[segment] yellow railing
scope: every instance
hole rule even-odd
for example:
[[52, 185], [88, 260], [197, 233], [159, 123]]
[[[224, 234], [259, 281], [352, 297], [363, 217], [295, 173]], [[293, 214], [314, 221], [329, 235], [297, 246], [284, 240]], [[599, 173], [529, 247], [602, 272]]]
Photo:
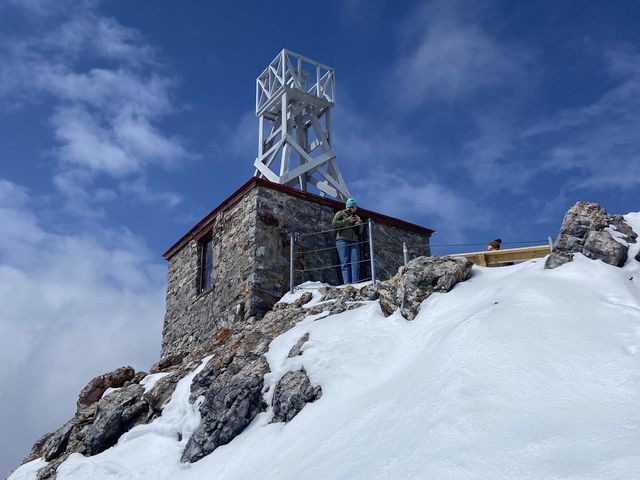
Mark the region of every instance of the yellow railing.
[[550, 245], [535, 246], [498, 250], [490, 250], [475, 252], [452, 254], [451, 257], [465, 257], [480, 266], [493, 266], [515, 262], [519, 262], [537, 258], [541, 258], [549, 254], [552, 251]]

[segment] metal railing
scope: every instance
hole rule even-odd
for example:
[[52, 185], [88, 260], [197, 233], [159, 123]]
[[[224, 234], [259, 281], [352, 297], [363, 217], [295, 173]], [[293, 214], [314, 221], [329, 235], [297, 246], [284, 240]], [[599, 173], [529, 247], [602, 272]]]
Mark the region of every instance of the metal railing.
[[[311, 250], [306, 250], [302, 252], [297, 252], [296, 248], [303, 237], [314, 236], [326, 234], [334, 234], [342, 229], [353, 228], [353, 226], [348, 226], [335, 229], [322, 230], [314, 232], [302, 233], [290, 232], [290, 269], [289, 273], [290, 291], [293, 294], [295, 286], [295, 272], [314, 272], [342, 267], [342, 263], [336, 264], [326, 265], [310, 268], [304, 268], [300, 269], [296, 268], [296, 256], [302, 254], [307, 255], [336, 250], [336, 246], [324, 247]], [[369, 258], [360, 260], [356, 263], [363, 264], [370, 263], [371, 273], [369, 277], [363, 279], [359, 279], [358, 282], [371, 281], [375, 286], [376, 280], [376, 265], [375, 252], [373, 238], [373, 222], [369, 218], [366, 223], [367, 225], [367, 239], [353, 243], [356, 245], [368, 245]], [[354, 262], [347, 262], [346, 264], [350, 269]]]

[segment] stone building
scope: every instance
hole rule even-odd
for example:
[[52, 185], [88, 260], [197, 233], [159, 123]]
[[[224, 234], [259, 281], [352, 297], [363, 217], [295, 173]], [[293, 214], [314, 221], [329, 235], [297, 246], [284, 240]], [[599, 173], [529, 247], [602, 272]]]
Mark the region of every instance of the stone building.
[[[236, 326], [240, 323], [259, 320], [289, 288], [290, 234], [295, 233], [295, 284], [307, 281], [320, 281], [335, 285], [340, 284], [340, 269], [331, 224], [335, 212], [344, 208], [344, 203], [258, 178], [253, 177], [198, 223], [164, 254], [169, 264], [162, 351], [163, 356], [184, 352], [201, 344], [216, 329]], [[373, 222], [372, 237], [377, 279], [389, 279], [403, 263], [403, 241], [408, 248], [409, 258], [430, 254], [429, 239], [433, 230], [360, 208], [357, 213], [366, 221], [370, 218]], [[364, 280], [371, 275], [370, 269], [368, 236], [366, 231], [363, 239], [361, 276]]]

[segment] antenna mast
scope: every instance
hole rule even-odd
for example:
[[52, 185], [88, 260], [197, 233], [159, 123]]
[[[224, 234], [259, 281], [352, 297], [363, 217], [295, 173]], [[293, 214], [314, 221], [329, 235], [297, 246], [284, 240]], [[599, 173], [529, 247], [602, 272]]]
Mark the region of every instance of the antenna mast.
[[331, 118], [331, 109], [335, 104], [335, 80], [334, 69], [284, 48], [256, 80], [256, 113], [259, 123], [258, 155], [254, 163], [256, 176], [281, 184], [295, 186], [306, 192], [309, 184], [313, 185], [323, 196], [327, 195], [345, 201], [350, 195], [336, 162], [336, 155], [332, 147]]

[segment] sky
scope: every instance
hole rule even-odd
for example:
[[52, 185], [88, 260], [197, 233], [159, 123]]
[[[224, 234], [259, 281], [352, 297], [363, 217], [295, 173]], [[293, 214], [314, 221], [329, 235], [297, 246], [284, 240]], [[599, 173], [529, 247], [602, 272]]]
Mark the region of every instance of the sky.
[[[297, 2], [137, 2], [81, 0], [0, 0], [0, 437], [0, 474], [14, 467], [42, 433], [58, 427], [73, 414], [78, 391], [94, 376], [126, 364], [146, 370], [159, 356], [167, 268], [161, 253], [251, 176], [257, 147], [254, 80], [283, 46], [335, 67], [337, 104], [334, 110], [334, 146], [342, 173], [359, 205], [434, 229], [432, 245], [481, 244], [499, 236], [506, 242], [541, 240], [557, 234], [564, 212], [578, 200], [597, 201], [613, 214], [639, 210], [640, 200], [640, 3], [634, 0], [613, 2], [499, 1], [329, 1], [310, 12], [308, 4]], [[436, 246], [433, 253], [449, 253], [454, 247]]]

